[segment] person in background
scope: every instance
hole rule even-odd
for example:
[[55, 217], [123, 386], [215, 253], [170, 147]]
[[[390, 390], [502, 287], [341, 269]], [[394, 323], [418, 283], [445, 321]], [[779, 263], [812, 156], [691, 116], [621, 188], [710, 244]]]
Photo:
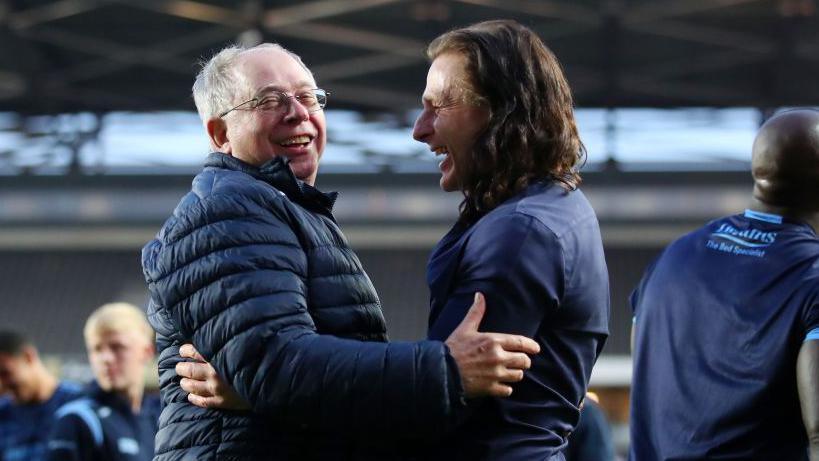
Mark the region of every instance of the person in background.
[[693, 459], [802, 460], [809, 449], [811, 461], [819, 461], [819, 243], [819, 110], [791, 110], [775, 115], [761, 127], [753, 144], [751, 167], [754, 185], [749, 208], [742, 213], [719, 218], [670, 244], [646, 272], [630, 299], [634, 312], [630, 460], [651, 461]]
[[603, 411], [598, 402], [595, 394], [588, 393], [581, 408], [580, 418], [577, 426], [570, 436], [568, 445], [563, 453], [567, 461], [615, 461], [614, 443], [612, 438], [611, 427]]
[[77, 397], [80, 393], [80, 387], [76, 384], [58, 381], [45, 367], [34, 344], [20, 332], [3, 329], [0, 333], [0, 461], [41, 461], [45, 459], [47, 438], [54, 419], [54, 414], [61, 405]]
[[113, 303], [104, 305], [93, 312], [85, 323], [84, 336], [89, 360], [95, 379], [88, 387], [84, 396], [66, 404], [57, 411], [57, 418], [49, 438], [47, 459], [51, 461], [150, 461], [154, 454], [154, 439], [157, 429], [160, 401], [154, 396], [145, 396], [146, 371], [154, 356], [154, 334], [142, 310], [127, 303]]

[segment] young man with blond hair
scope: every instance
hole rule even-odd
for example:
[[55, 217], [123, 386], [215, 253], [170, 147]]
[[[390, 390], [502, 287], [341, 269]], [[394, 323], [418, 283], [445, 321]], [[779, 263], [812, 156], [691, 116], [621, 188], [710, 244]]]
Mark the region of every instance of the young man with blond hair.
[[89, 385], [86, 396], [60, 408], [48, 446], [49, 459], [57, 460], [142, 461], [152, 460], [159, 407], [157, 399], [144, 397], [145, 372], [154, 355], [154, 334], [141, 309], [126, 303], [114, 303], [102, 306], [90, 315], [84, 329], [84, 337], [95, 382]]

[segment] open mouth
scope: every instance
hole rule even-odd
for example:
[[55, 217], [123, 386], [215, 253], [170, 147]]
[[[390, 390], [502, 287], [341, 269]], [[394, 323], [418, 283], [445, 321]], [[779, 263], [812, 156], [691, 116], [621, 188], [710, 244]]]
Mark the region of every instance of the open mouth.
[[435, 154], [436, 156], [443, 155], [448, 155], [449, 153], [449, 149], [445, 146], [437, 146], [439, 147], [432, 148], [432, 150]]
[[298, 135], [286, 139], [278, 144], [281, 146], [287, 148], [291, 148], [306, 147], [311, 142], [313, 138], [308, 135]]
[[453, 163], [448, 147], [444, 146], [431, 147], [431, 149], [437, 157], [443, 156], [438, 165], [439, 168], [444, 175], [453, 168]]

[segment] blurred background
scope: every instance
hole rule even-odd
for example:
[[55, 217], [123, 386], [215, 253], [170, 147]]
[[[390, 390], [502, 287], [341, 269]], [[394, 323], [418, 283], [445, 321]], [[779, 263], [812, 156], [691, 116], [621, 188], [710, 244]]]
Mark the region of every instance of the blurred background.
[[317, 186], [342, 193], [335, 214], [378, 289], [392, 339], [418, 339], [425, 334], [428, 298], [424, 275], [428, 251], [453, 223], [461, 197], [438, 190], [437, 163], [426, 147], [410, 137], [426, 75], [425, 44], [445, 30], [487, 19], [513, 18], [534, 29], [561, 60], [576, 97], [579, 128], [588, 152], [583, 187], [600, 219], [611, 279], [611, 336], [591, 381], [613, 426], [620, 451], [627, 445], [630, 310], [627, 297], [657, 252], [672, 239], [710, 219], [743, 210], [750, 192], [749, 153], [758, 125], [782, 107], [819, 105], [819, 20], [816, 0], [314, 0], [310, 1], [130, 0], [0, 0], [0, 325], [28, 332], [60, 376], [81, 381], [89, 379], [81, 330], [88, 313], [103, 303], [122, 299], [145, 307], [147, 294], [140, 268], [140, 249], [160, 227], [199, 169], [209, 147], [189, 93], [199, 62], [228, 43], [278, 42], [302, 56], [322, 87], [331, 91], [327, 112], [329, 135]]

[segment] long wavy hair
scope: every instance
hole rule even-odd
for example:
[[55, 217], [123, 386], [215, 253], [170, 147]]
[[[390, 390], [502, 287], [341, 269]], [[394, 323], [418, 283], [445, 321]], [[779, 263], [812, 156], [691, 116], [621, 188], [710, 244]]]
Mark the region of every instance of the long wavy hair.
[[464, 197], [460, 207], [460, 220], [470, 224], [534, 182], [548, 178], [555, 180], [568, 190], [574, 190], [580, 183], [578, 165], [585, 161], [586, 150], [580, 139], [574, 118], [572, 94], [558, 60], [533, 31], [512, 20], [493, 20], [446, 32], [430, 43], [426, 54], [431, 61], [443, 53], [458, 52], [466, 57], [468, 82], [490, 110], [490, 119], [486, 128], [476, 140], [467, 165], [459, 165], [460, 183]]

